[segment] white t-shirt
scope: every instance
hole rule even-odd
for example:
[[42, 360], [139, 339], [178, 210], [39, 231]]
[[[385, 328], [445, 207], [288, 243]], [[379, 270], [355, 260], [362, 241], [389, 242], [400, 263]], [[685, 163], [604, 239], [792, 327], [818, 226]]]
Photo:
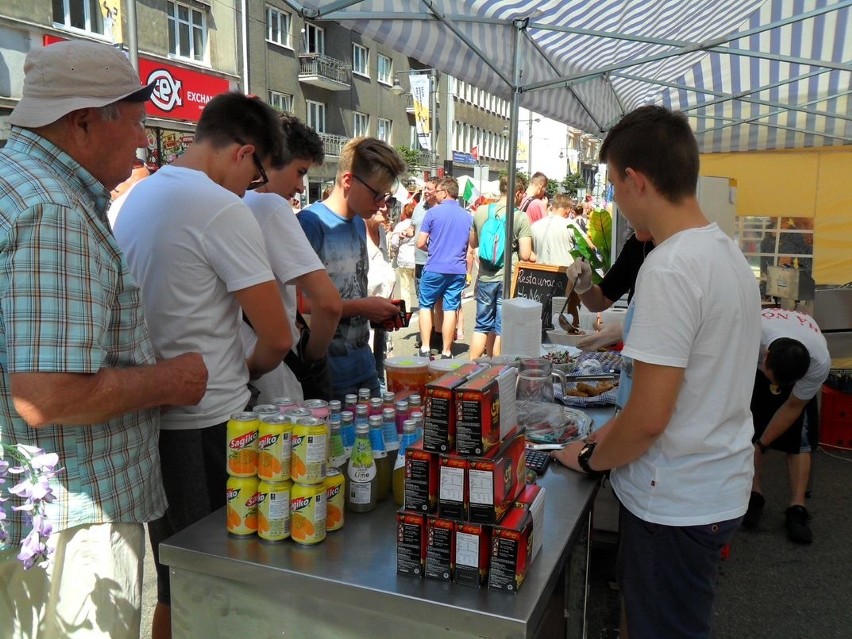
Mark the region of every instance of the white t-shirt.
[[551, 215], [534, 222], [531, 226], [531, 230], [533, 242], [533, 249], [539, 263], [551, 265], [568, 266], [572, 264], [574, 259], [570, 252], [573, 245], [573, 233], [569, 226], [569, 220], [560, 216]]
[[802, 400], [809, 400], [817, 394], [830, 373], [831, 359], [825, 339], [813, 318], [798, 312], [774, 308], [761, 310], [761, 324], [762, 328], [758, 368], [765, 373], [764, 360], [767, 349], [774, 340], [781, 338], [790, 338], [798, 341], [804, 345], [810, 356], [810, 364], [806, 374], [793, 386], [792, 394]]
[[632, 377], [633, 361], [686, 369], [673, 414], [665, 430], [641, 457], [611, 472], [612, 486], [623, 505], [634, 515], [649, 522], [673, 526], [701, 525], [737, 518], [746, 512], [753, 472], [753, 425], [750, 407], [755, 362], [760, 342], [760, 303], [758, 285], [738, 246], [713, 223], [705, 227], [679, 232], [658, 246], [646, 259], [638, 275], [633, 314], [625, 343], [623, 368]]
[[[300, 276], [325, 268], [308, 241], [289, 202], [278, 194], [250, 192], [243, 198], [257, 220], [266, 243], [268, 257], [284, 301], [294, 345], [298, 339], [298, 332], [295, 324], [297, 308], [296, 290], [293, 282]], [[297, 401], [304, 399], [301, 386], [289, 367], [283, 364], [251, 383], [260, 391], [259, 403], [270, 403], [273, 399], [286, 396]], [[256, 334], [243, 322], [241, 332], [246, 348], [246, 356], [253, 351], [256, 341]]]
[[215, 183], [203, 172], [181, 167], [165, 166], [133, 188], [117, 211], [114, 232], [134, 276], [142, 288], [146, 319], [157, 357], [166, 358], [193, 351], [201, 353], [208, 370], [207, 391], [198, 406], [164, 407], [160, 426], [167, 430], [198, 429], [221, 423], [244, 408], [249, 398], [249, 375], [240, 333], [242, 314], [234, 292], [274, 279], [259, 226], [251, 212], [239, 197]]

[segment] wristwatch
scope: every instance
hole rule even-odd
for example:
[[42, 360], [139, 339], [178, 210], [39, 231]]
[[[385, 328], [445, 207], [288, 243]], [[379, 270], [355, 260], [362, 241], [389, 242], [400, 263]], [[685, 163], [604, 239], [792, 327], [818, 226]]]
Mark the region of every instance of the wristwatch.
[[756, 447], [760, 450], [761, 453], [765, 453], [769, 448], [769, 445], [765, 444], [760, 440], [762, 439], [757, 439], [754, 443]]
[[597, 478], [603, 475], [605, 472], [593, 470], [589, 464], [589, 460], [592, 455], [597, 444], [593, 442], [588, 444], [583, 447], [578, 455], [578, 464], [586, 474], [593, 478]]

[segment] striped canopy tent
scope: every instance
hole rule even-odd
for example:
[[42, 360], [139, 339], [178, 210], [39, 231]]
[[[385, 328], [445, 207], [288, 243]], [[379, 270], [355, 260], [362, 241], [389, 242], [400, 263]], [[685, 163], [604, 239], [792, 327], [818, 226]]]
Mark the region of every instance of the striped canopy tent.
[[[849, 96], [852, 59], [851, 0], [332, 0], [285, 0], [305, 18], [312, 21], [333, 20], [432, 67], [512, 102], [508, 176], [514, 177], [520, 106], [601, 137], [625, 114], [642, 105], [655, 103], [686, 113], [702, 153], [720, 157], [730, 152], [796, 149], [828, 150], [852, 143], [852, 115]], [[837, 228], [848, 238], [847, 210], [835, 202]], [[833, 262], [839, 264], [847, 259], [834, 250]], [[507, 229], [512, 229], [512, 209], [508, 210]], [[507, 270], [505, 290], [511, 290]]]
[[584, 131], [602, 136], [626, 113], [643, 104], [658, 104], [687, 113], [702, 153], [843, 145], [852, 142], [852, 116], [849, 98], [852, 57], [851, 0], [355, 0], [288, 2], [308, 20], [334, 20], [417, 60], [513, 102], [515, 130], [519, 105]]

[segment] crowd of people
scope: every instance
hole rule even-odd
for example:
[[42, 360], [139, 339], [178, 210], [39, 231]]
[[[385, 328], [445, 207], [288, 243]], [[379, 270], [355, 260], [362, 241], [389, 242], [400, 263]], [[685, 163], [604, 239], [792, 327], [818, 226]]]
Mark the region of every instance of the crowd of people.
[[[828, 373], [828, 353], [818, 327], [805, 315], [761, 309], [757, 283], [737, 246], [703, 215], [695, 198], [699, 153], [685, 117], [659, 107], [637, 108], [611, 130], [602, 148], [619, 205], [636, 232], [602, 282], [595, 284], [588, 264], [571, 256], [573, 227], [584, 232], [588, 207], [560, 194], [548, 199], [546, 175], [501, 179], [498, 200], [464, 209], [455, 177], [430, 180], [396, 208], [395, 187], [407, 168], [397, 151], [377, 138], [354, 138], [341, 151], [334, 183], [323, 199], [301, 208], [305, 174], [325, 159], [319, 135], [294, 117], [280, 114], [257, 98], [231, 92], [211, 99], [202, 112], [191, 147], [173, 163], [147, 176], [135, 158], [145, 145], [144, 106], [154, 87], [144, 85], [119, 49], [78, 40], [35, 49], [26, 57], [23, 96], [10, 117], [11, 135], [0, 157], [0, 441], [58, 453], [63, 474], [51, 482], [54, 498], [48, 505], [47, 567], [26, 571], [8, 549], [0, 554], [0, 635], [12, 637], [69, 636], [83, 626], [96, 637], [136, 637], [139, 633], [145, 522], [157, 565], [158, 597], [152, 637], [171, 637], [169, 571], [159, 560], [159, 542], [225, 505], [225, 427], [230, 415], [277, 397], [339, 399], [364, 387], [379, 396], [398, 298], [418, 314], [418, 351], [427, 357], [452, 358], [465, 292], [473, 289], [477, 314], [468, 356], [499, 355], [504, 274], [522, 259], [566, 267], [585, 306], [600, 311], [629, 293], [626, 320], [590, 337], [592, 348], [624, 341], [618, 415], [586, 441], [572, 444], [555, 455], [566, 466], [593, 476], [608, 472], [621, 504], [620, 581], [629, 636], [708, 636], [719, 550], [742, 524], [755, 529], [763, 512], [759, 459], [771, 447], [790, 457], [791, 505], [786, 514], [788, 535], [802, 544], [812, 541], [804, 495], [815, 436], [814, 397]], [[0, 510], [11, 545], [25, 539], [25, 512]], [[97, 592], [110, 580], [109, 606]], [[512, 229], [504, 232], [509, 206], [513, 211]]]

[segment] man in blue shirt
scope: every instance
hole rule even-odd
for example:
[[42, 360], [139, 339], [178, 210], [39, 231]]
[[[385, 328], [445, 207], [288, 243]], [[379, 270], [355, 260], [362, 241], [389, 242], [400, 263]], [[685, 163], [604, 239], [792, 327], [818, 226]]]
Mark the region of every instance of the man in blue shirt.
[[[452, 177], [445, 177], [438, 182], [435, 190], [439, 205], [428, 210], [417, 238], [417, 247], [422, 250], [428, 249], [428, 256], [421, 279], [419, 298], [420, 309], [419, 320], [421, 343], [427, 345], [433, 329], [433, 306], [442, 299], [443, 319], [441, 327], [442, 339], [442, 359], [452, 358], [451, 349], [461, 303], [461, 294], [466, 285], [468, 242], [472, 221], [471, 215], [457, 203], [459, 189], [457, 180]], [[428, 346], [425, 353], [421, 345], [420, 352], [422, 356], [429, 356]]]
[[343, 308], [340, 321], [328, 351], [334, 398], [343, 401], [345, 394], [356, 393], [359, 388], [370, 388], [373, 396], [378, 396], [380, 387], [374, 358], [369, 345], [369, 322], [381, 323], [399, 314], [399, 308], [388, 299], [367, 295], [367, 243], [365, 220], [392, 204], [391, 188], [405, 168], [404, 162], [392, 147], [375, 138], [357, 138], [350, 141], [341, 152], [335, 184], [328, 198], [301, 211], [298, 218], [308, 240], [326, 267], [328, 274], [340, 292]]

